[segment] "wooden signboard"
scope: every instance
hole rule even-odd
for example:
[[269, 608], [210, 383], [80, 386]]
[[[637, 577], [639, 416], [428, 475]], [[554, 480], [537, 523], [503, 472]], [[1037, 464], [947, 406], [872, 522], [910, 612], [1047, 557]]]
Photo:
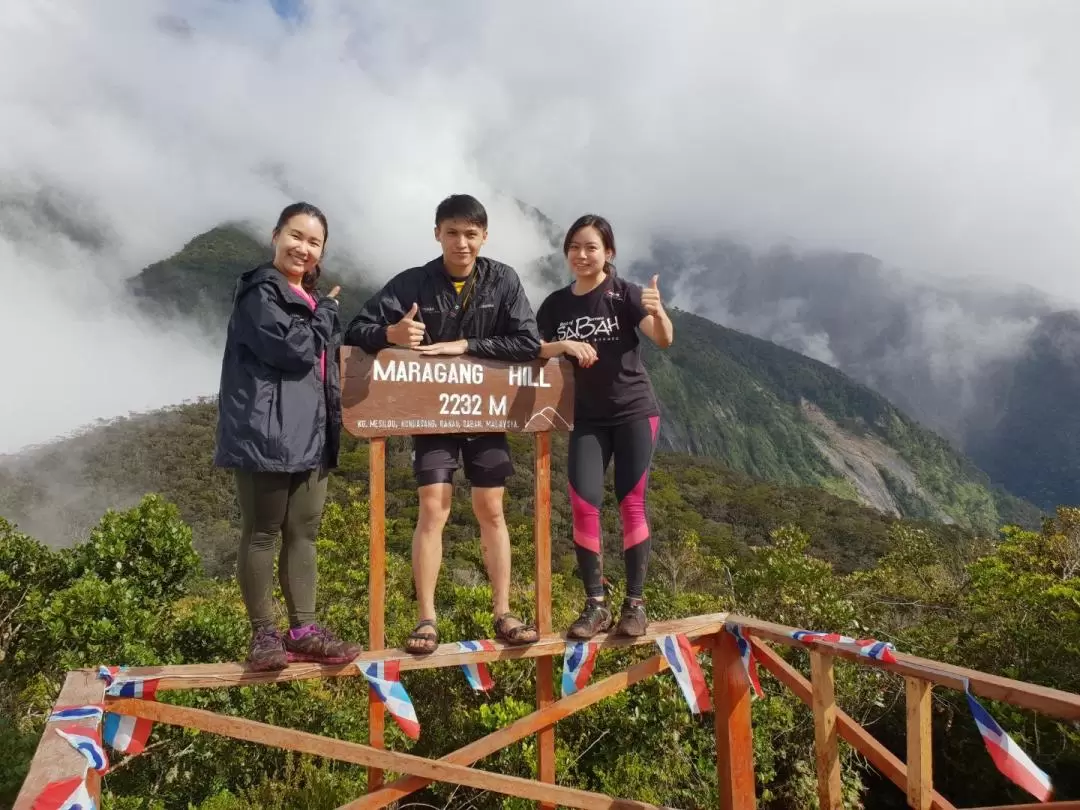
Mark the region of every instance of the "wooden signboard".
[[412, 350], [393, 348], [371, 355], [356, 347], [342, 347], [342, 399], [344, 428], [357, 437], [452, 433], [569, 431], [573, 426], [573, 367], [563, 358], [517, 363], [468, 356], [423, 356]]
[[[425, 356], [409, 349], [386, 349], [373, 356], [356, 347], [341, 348], [343, 427], [353, 435], [369, 439], [370, 499], [369, 649], [385, 649], [385, 478], [386, 436], [447, 433], [524, 432], [535, 434], [534, 516], [536, 625], [541, 635], [552, 633], [551, 594], [551, 433], [573, 429], [573, 366], [564, 358], [515, 363], [464, 356]], [[538, 777], [543, 782], [556, 783], [554, 726], [537, 731]], [[554, 703], [554, 670], [551, 656], [537, 660], [537, 705], [542, 709]], [[369, 742], [376, 748], [384, 747], [385, 715], [376, 694], [369, 693]], [[368, 767], [368, 791], [377, 791], [385, 776], [379, 768]], [[554, 807], [541, 802], [541, 810]]]

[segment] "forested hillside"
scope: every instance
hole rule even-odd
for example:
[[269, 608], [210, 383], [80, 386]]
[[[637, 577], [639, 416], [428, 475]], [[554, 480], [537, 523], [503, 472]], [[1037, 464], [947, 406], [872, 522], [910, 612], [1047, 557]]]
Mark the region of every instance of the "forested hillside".
[[[1080, 512], [1066, 509], [1040, 533], [1008, 528], [1000, 544], [963, 532], [894, 522], [816, 490], [795, 490], [753, 483], [706, 462], [696, 465], [672, 456], [662, 458], [649, 493], [657, 546], [645, 597], [653, 620], [731, 609], [799, 627], [869, 635], [892, 642], [901, 650], [1063, 689], [1080, 692], [1080, 580], [1077, 576]], [[54, 552], [0, 519], [0, 743], [8, 753], [0, 766], [0, 804], [12, 800], [66, 670], [77, 667], [239, 660], [246, 651], [248, 627], [234, 579], [206, 577], [188, 525], [169, 501], [149, 495], [127, 512], [109, 513], [73, 548]], [[104, 781], [107, 810], [338, 808], [364, 790], [364, 769], [158, 725], [146, 755], [118, 762]], [[671, 677], [660, 675], [558, 725], [559, 778], [566, 784], [682, 808], [717, 806], [711, 714], [692, 717]], [[415, 744], [390, 727], [390, 746], [428, 756], [442, 755], [529, 712], [534, 688], [531, 664], [495, 664], [495, 691], [473, 694], [457, 669], [407, 673], [404, 679], [424, 730]], [[335, 630], [366, 642], [368, 517], [364, 483], [365, 448], [353, 446], [335, 480], [319, 543], [319, 612]], [[366, 740], [366, 689], [357, 679], [167, 694], [164, 699], [355, 741]], [[759, 808], [791, 810], [814, 806], [813, 729], [808, 709], [763, 673], [766, 697], [753, 703]], [[960, 694], [938, 689], [934, 701], [935, 784], [962, 807], [1023, 799], [993, 767]], [[438, 593], [440, 635], [447, 640], [491, 637], [490, 597], [464, 492], [457, 493]], [[394, 446], [388, 478], [388, 642], [399, 645], [413, 623], [408, 550], [416, 505], [403, 448]], [[1054, 781], [1058, 798], [1080, 798], [1080, 735], [1074, 727], [985, 700], [987, 708]], [[904, 748], [903, 679], [840, 663], [837, 686], [839, 704], [902, 757]], [[531, 616], [532, 506], [528, 474], [512, 486], [507, 514], [514, 551], [513, 607]], [[582, 597], [566, 544], [565, 505], [556, 482], [554, 622], [564, 628], [576, 613]], [[847, 807], [900, 808], [904, 798], [844, 747], [842, 757]], [[419, 794], [415, 801], [456, 810], [516, 806], [486, 794], [438, 787]], [[535, 748], [526, 741], [482, 762], [482, 767], [524, 776], [535, 773]], [[850, 542], [866, 542], [867, 568], [849, 573], [819, 557], [846, 532]], [[602, 652], [593, 678], [611, 674], [650, 652]], [[211, 498], [229, 503], [228, 484], [208, 477], [203, 484]], [[617, 599], [622, 588], [617, 554], [608, 554]], [[784, 655], [806, 672], [806, 656], [791, 650]], [[612, 508], [607, 509], [605, 535], [615, 537]], [[218, 562], [235, 538], [221, 534]], [[209, 521], [191, 501], [184, 509]]]
[[[825, 364], [676, 310], [676, 343], [668, 352], [646, 351], [664, 411], [663, 442], [649, 484], [649, 509], [655, 542], [646, 595], [652, 620], [730, 610], [808, 629], [837, 631], [891, 641], [900, 650], [1072, 691], [1080, 689], [1080, 510], [1064, 509], [1042, 526], [1033, 507], [991, 487], [980, 470], [878, 396]], [[106, 423], [0, 464], [0, 618], [0, 744], [11, 753], [0, 767], [0, 804], [15, 795], [65, 670], [85, 666], [242, 660], [249, 636], [234, 576], [237, 518], [232, 479], [211, 465], [217, 409], [210, 399]], [[711, 715], [692, 717], [671, 678], [658, 676], [558, 725], [559, 778], [566, 784], [669, 806], [693, 808], [717, 805]], [[363, 769], [158, 726], [148, 754], [122, 762], [104, 780], [109, 810], [237, 810], [340, 807], [364, 790]], [[367, 641], [367, 443], [346, 437], [319, 538], [319, 612], [336, 631]], [[424, 731], [416, 744], [390, 729], [390, 746], [428, 756], [444, 754], [529, 712], [534, 688], [529, 664], [494, 665], [495, 691], [470, 693], [457, 670], [407, 673], [405, 679]], [[222, 228], [194, 240], [183, 252], [132, 279], [132, 291], [164, 317], [179, 313], [222, 328], [235, 276], [262, 257], [262, 248], [238, 229]], [[351, 680], [167, 695], [167, 699], [350, 740], [366, 740], [365, 686]], [[790, 693], [762, 674], [767, 695], [753, 706], [759, 806], [767, 810], [814, 807], [813, 729], [809, 713]], [[961, 694], [935, 690], [935, 784], [961, 806], [1023, 800], [992, 766]], [[490, 597], [466, 489], [459, 484], [445, 537], [444, 566], [437, 596], [443, 640], [491, 637]], [[417, 508], [407, 438], [392, 438], [387, 463], [388, 642], [398, 645], [413, 624], [410, 543]], [[1080, 797], [1080, 735], [1074, 727], [986, 701], [987, 708], [1054, 781], [1059, 798]], [[880, 672], [844, 664], [837, 669], [840, 705], [902, 757], [905, 743], [902, 680]], [[512, 436], [517, 473], [508, 485], [506, 513], [514, 550], [514, 608], [531, 616], [533, 501], [531, 437]], [[565, 435], [553, 441], [554, 624], [567, 626], [580, 607], [565, 478]], [[846, 749], [842, 750], [847, 806], [889, 809], [905, 806], [900, 794]], [[518, 806], [482, 793], [431, 788], [415, 798], [425, 805], [458, 809]], [[487, 768], [528, 777], [535, 771], [535, 749], [527, 741], [481, 763]], [[650, 653], [603, 653], [593, 678], [600, 678]], [[623, 565], [617, 543], [608, 543], [604, 570], [621, 596]], [[603, 520], [605, 538], [618, 537], [618, 511], [609, 485]], [[347, 319], [365, 292], [347, 287]], [[805, 672], [805, 655], [783, 653]], [[330, 282], [349, 275], [329, 267]]]

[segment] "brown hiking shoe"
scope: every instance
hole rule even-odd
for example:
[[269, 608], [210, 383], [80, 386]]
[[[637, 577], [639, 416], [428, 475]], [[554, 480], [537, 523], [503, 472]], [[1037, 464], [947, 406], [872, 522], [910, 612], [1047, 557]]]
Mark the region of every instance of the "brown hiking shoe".
[[304, 627], [291, 629], [284, 637], [284, 645], [290, 661], [307, 661], [328, 664], [337, 664], [348, 663], [357, 657], [364, 649], [361, 645], [341, 640], [328, 630], [316, 624], [312, 624]]
[[270, 671], [284, 669], [288, 663], [286, 651], [281, 633], [275, 628], [262, 628], [254, 632], [250, 646], [247, 661], [248, 668], [255, 671]]
[[567, 636], [576, 639], [588, 639], [600, 632], [606, 632], [611, 629], [613, 618], [611, 612], [605, 602], [595, 600], [590, 598], [586, 600], [585, 606], [581, 613], [568, 630]]
[[635, 637], [644, 635], [647, 628], [647, 619], [642, 599], [624, 599], [619, 620], [615, 634]]

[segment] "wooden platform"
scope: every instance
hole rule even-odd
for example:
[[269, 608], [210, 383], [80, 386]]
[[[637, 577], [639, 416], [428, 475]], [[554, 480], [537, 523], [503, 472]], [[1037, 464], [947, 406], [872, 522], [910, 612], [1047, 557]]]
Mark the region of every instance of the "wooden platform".
[[[442, 643], [432, 654], [418, 656], [399, 649], [390, 649], [363, 652], [353, 663], [331, 666], [296, 662], [283, 670], [272, 672], [252, 672], [241, 663], [201, 664], [130, 668], [127, 675], [159, 678], [158, 691], [215, 688], [336, 677], [354, 677], [360, 674], [357, 665], [378, 661], [398, 661], [401, 671], [448, 667], [471, 663], [542, 658], [564, 653], [567, 640], [562, 634], [545, 634], [535, 643], [517, 647], [498, 640], [489, 642], [496, 648], [492, 651], [462, 652], [454, 642]], [[657, 639], [669, 634], [684, 634], [691, 640], [715, 634], [723, 629], [727, 613], [718, 613], [699, 617], [652, 623], [644, 636], [634, 638], [603, 634], [594, 637], [603, 650], [655, 644]], [[77, 672], [97, 672], [93, 670], [77, 670]]]

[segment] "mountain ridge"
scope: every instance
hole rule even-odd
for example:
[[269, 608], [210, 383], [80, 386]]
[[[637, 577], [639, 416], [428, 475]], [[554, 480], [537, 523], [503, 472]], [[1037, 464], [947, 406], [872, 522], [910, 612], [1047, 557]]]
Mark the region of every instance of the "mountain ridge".
[[726, 238], [688, 242], [654, 241], [648, 255], [630, 264], [629, 275], [640, 282], [659, 271], [674, 291], [674, 300], [690, 310], [825, 362], [885, 397], [902, 410], [944, 437], [985, 471], [996, 484], [1047, 509], [1080, 499], [1080, 421], [1061, 398], [1080, 388], [1080, 368], [1074, 347], [1080, 343], [1080, 313], [1032, 287], [976, 279], [922, 278], [888, 266], [871, 255], [833, 251], [796, 252], [783, 246], [758, 252]]
[[[871, 503], [898, 515], [934, 516], [968, 526], [990, 528], [1004, 521], [1033, 525], [1038, 511], [992, 485], [988, 477], [939, 437], [927, 431], [877, 393], [829, 365], [775, 344], [672, 307], [677, 337], [674, 346], [661, 352], [644, 340], [644, 357], [664, 410], [659, 439], [661, 448], [717, 458], [737, 471], [783, 483], [822, 486], [863, 503]], [[225, 224], [194, 237], [175, 255], [150, 265], [127, 283], [145, 307], [200, 317], [220, 338], [228, 315], [235, 276], [266, 258], [268, 248], [237, 224]], [[343, 284], [343, 323], [348, 321], [375, 287], [355, 284], [345, 267], [329, 261], [326, 270], [327, 284]], [[549, 257], [528, 270], [539, 273], [548, 291], [558, 283], [551, 273]], [[873, 457], [893, 468], [885, 473], [865, 467]], [[895, 451], [887, 460], [875, 442]], [[807, 404], [821, 412], [811, 420]], [[529, 208], [529, 216], [540, 217], [541, 213]]]

